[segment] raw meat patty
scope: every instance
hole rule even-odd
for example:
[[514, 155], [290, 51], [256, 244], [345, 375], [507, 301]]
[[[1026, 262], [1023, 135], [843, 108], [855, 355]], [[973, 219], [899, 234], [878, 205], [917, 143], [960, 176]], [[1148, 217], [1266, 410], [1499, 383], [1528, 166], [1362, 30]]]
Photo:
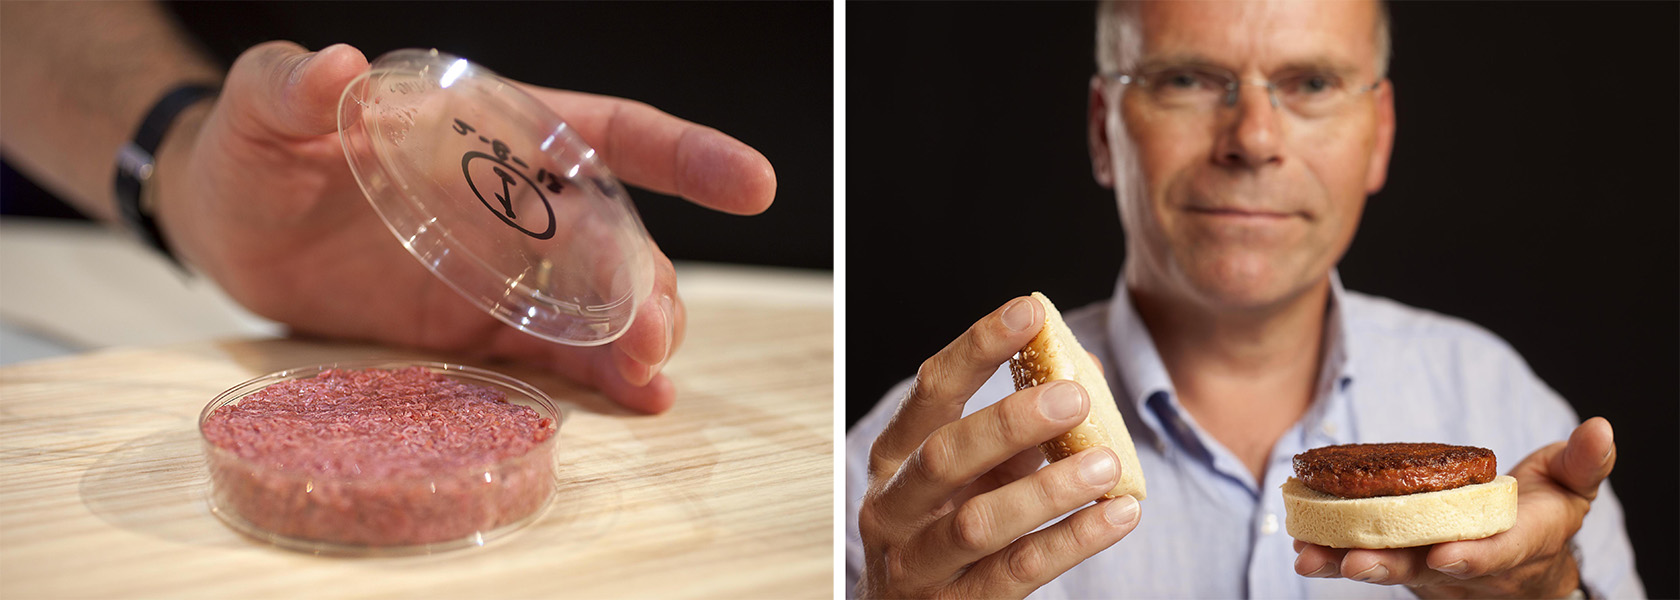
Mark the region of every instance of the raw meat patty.
[[327, 370], [312, 378], [278, 382], [212, 412], [202, 425], [218, 502], [260, 529], [290, 538], [350, 545], [385, 546], [445, 542], [488, 530], [526, 517], [545, 504], [553, 486], [552, 460], [556, 423], [528, 407], [507, 402], [499, 390], [457, 381], [418, 366], [395, 370]]

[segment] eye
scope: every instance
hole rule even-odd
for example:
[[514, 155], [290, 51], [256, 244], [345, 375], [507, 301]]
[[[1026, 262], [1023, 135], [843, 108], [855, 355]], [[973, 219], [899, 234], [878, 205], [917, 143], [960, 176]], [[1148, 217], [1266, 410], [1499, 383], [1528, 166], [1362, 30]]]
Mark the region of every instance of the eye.
[[1202, 80], [1195, 73], [1187, 71], [1166, 72], [1161, 79], [1164, 86], [1171, 88], [1182, 89], [1186, 90], [1195, 88], [1201, 86]]
[[1149, 86], [1157, 93], [1174, 95], [1195, 94], [1224, 89], [1224, 78], [1217, 75], [1194, 69], [1183, 68], [1162, 69], [1148, 75]]
[[1334, 75], [1323, 73], [1306, 73], [1285, 78], [1279, 83], [1279, 87], [1286, 93], [1306, 97], [1326, 95], [1335, 91], [1341, 87], [1341, 80]]

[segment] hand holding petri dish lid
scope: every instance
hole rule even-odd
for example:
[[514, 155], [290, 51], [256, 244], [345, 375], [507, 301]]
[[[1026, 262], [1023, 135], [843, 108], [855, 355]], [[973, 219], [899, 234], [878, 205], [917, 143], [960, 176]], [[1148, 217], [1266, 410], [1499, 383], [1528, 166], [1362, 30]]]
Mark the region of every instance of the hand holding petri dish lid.
[[[516, 85], [463, 59], [430, 50], [402, 50], [383, 55], [348, 85], [340, 99], [337, 125], [347, 160], [362, 191], [399, 242], [439, 278], [490, 315], [536, 337], [581, 347], [607, 344], [624, 334], [653, 288], [655, 250], [623, 187], [565, 121]], [[500, 374], [452, 364], [355, 361], [284, 370], [240, 384], [213, 400], [200, 415], [215, 514], [235, 530], [281, 547], [320, 554], [366, 556], [429, 553], [484, 544], [534, 521], [553, 498], [560, 410], [541, 390]], [[405, 421], [424, 413], [425, 424]]]
[[592, 149], [560, 117], [515, 84], [467, 60], [433, 50], [408, 49], [386, 53], [349, 84], [340, 101], [338, 122], [345, 155], [360, 187], [393, 234], [429, 270], [487, 313], [527, 333], [563, 344], [591, 346], [612, 342], [627, 330], [653, 286], [654, 268], [649, 236], [625, 190]]

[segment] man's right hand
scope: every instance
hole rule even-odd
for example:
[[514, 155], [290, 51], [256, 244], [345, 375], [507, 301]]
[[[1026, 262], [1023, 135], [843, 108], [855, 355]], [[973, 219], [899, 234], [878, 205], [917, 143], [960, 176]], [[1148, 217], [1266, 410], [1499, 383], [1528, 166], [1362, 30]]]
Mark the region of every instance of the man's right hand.
[[[651, 292], [630, 328], [612, 344], [590, 347], [567, 346], [536, 338], [498, 321], [434, 276], [393, 238], [359, 188], [347, 164], [338, 132], [337, 107], [346, 85], [370, 66], [356, 48], [337, 44], [315, 53], [289, 42], [270, 42], [248, 49], [232, 66], [218, 100], [199, 121], [182, 118], [159, 150], [156, 177], [158, 217], [179, 255], [253, 312], [285, 324], [300, 333], [515, 360], [547, 368], [637, 411], [663, 412], [677, 395], [671, 380], [658, 372], [683, 339], [686, 316], [671, 263], [656, 246], [650, 247], [655, 274]], [[767, 160], [749, 146], [716, 130], [691, 123], [631, 100], [526, 86], [525, 90], [566, 119], [625, 183], [682, 196], [702, 206], [736, 214], [754, 214], [768, 208], [774, 195], [775, 175]]]
[[1033, 531], [1060, 515], [1100, 498], [1119, 478], [1118, 462], [1110, 449], [1094, 448], [1037, 470], [1043, 459], [1036, 446], [1073, 428], [1087, 416], [1090, 400], [1080, 385], [1071, 381], [1054, 382], [1020, 391], [965, 418], [961, 416], [965, 402], [1010, 357], [1040, 330], [1045, 309], [1031, 297], [1020, 297], [987, 316], [922, 365], [907, 396], [870, 451], [869, 485], [859, 511], [859, 528], [866, 557], [856, 594], [864, 598], [960, 597], [965, 598], [1022, 597], [1129, 534], [1139, 522], [1138, 502], [1129, 496], [1097, 503], [1041, 530]]

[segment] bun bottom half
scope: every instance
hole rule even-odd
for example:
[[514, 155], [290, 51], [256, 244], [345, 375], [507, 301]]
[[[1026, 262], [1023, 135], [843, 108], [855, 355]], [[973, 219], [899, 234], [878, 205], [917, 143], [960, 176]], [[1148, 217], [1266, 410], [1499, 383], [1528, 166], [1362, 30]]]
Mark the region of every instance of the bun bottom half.
[[1517, 511], [1517, 483], [1514, 478], [1502, 475], [1487, 483], [1470, 485], [1448, 490], [1396, 496], [1348, 499], [1312, 490], [1293, 476], [1282, 486], [1286, 516], [1286, 530], [1295, 539], [1327, 547], [1379, 549], [1412, 547], [1444, 542], [1484, 538], [1507, 530], [1514, 525]]

